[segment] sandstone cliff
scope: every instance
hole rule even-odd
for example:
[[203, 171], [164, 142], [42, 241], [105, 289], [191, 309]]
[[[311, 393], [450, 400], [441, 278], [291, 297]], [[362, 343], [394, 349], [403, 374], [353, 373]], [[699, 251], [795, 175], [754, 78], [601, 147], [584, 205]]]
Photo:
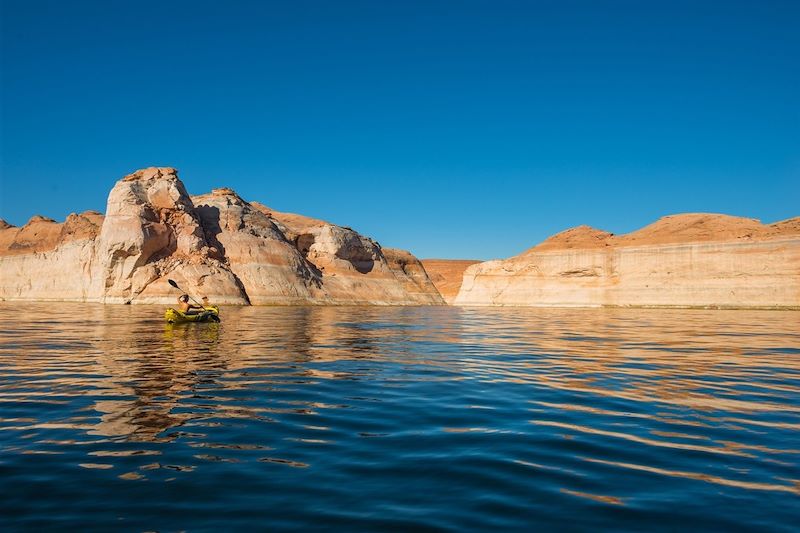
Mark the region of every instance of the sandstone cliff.
[[461, 305], [574, 306], [755, 307], [784, 308], [800, 307], [800, 217], [768, 225], [762, 224], [758, 220], [714, 214], [684, 214], [666, 217], [638, 231], [618, 236], [586, 226], [577, 227], [558, 234], [517, 256], [504, 260], [484, 262], [470, 267], [465, 271], [462, 285], [454, 304]]
[[106, 216], [94, 212], [72, 215], [62, 224], [43, 217], [34, 217], [22, 228], [0, 225], [0, 299], [96, 301], [110, 303], [173, 303], [178, 293], [166, 281], [172, 279], [194, 294], [208, 295], [214, 302], [232, 304], [362, 304], [393, 305], [440, 304], [444, 303], [419, 261], [407, 252], [381, 248], [377, 243], [352, 230], [303, 216], [274, 213], [261, 204], [247, 202], [230, 189], [216, 189], [209, 194], [190, 197], [174, 169], [153, 167], [133, 173], [118, 182], [109, 194]]
[[452, 304], [456, 297], [461, 287], [464, 271], [470, 266], [480, 262], [476, 260], [427, 259], [423, 259], [422, 263], [431, 280], [447, 303]]
[[290, 303], [343, 304], [438, 304], [444, 303], [418, 260], [407, 252], [382, 248], [374, 241], [350, 229], [300, 215], [276, 212], [259, 203], [248, 203], [229, 189], [215, 189], [211, 194], [192, 197], [210, 243], [222, 252], [230, 269], [246, 289], [250, 301], [255, 304]]
[[21, 229], [4, 223], [5, 228], [0, 229], [0, 299], [35, 299], [46, 298], [58, 300], [90, 300], [90, 283], [95, 254], [95, 242], [103, 222], [103, 215], [90, 211], [80, 214], [70, 214], [63, 224], [44, 217], [34, 216]]

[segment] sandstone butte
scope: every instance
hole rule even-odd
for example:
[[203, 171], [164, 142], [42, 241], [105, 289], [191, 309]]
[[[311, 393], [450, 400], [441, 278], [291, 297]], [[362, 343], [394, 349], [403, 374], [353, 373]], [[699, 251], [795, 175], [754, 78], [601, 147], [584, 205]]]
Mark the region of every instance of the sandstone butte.
[[445, 304], [419, 261], [407, 251], [386, 248], [348, 228], [303, 216], [274, 211], [261, 204], [247, 202], [230, 189], [216, 189], [208, 194], [190, 197], [174, 169], [152, 167], [134, 172], [116, 183], [109, 195], [105, 216], [93, 211], [71, 215], [62, 223], [37, 215], [21, 228], [0, 222], [0, 300], [44, 300], [116, 303], [174, 303], [179, 292], [167, 283], [169, 278], [194, 295], [206, 295], [217, 304], [315, 304], [432, 305]]
[[646, 227], [625, 235], [616, 235], [586, 226], [569, 229], [514, 257], [475, 264], [465, 270], [461, 287], [454, 301], [456, 305], [545, 306], [609, 306], [746, 308], [800, 308], [800, 216], [768, 225], [753, 219], [714, 214], [681, 214], [665, 217]]

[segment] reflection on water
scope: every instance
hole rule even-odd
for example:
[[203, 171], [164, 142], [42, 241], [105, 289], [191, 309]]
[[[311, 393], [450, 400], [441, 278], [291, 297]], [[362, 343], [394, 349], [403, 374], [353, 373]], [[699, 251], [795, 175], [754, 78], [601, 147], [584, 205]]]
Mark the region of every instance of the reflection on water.
[[467, 529], [553, 527], [673, 530], [677, 528], [790, 530], [800, 519], [800, 313], [739, 311], [298, 307], [223, 309], [223, 324], [163, 325], [160, 307], [55, 304], [4, 305], [0, 357], [0, 507], [10, 526], [24, 528], [236, 529], [318, 527]]

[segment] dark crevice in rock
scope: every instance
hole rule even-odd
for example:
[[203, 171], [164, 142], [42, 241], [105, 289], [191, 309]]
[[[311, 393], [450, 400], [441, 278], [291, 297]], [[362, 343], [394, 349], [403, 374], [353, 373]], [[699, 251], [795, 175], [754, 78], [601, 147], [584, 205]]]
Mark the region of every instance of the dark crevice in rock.
[[[224, 260], [226, 253], [225, 248], [217, 238], [222, 232], [220, 221], [221, 214], [218, 207], [206, 205], [200, 205], [195, 208], [206, 242], [212, 249], [212, 254], [217, 256], [217, 258]], [[217, 254], [213, 254], [214, 250]]]
[[305, 259], [307, 257], [311, 247], [315, 241], [315, 236], [309, 233], [299, 235], [295, 238], [294, 245]]
[[244, 285], [240, 279], [233, 270], [229, 268], [230, 271], [235, 283], [239, 289], [243, 298], [247, 305], [251, 305], [251, 301], [249, 296]]

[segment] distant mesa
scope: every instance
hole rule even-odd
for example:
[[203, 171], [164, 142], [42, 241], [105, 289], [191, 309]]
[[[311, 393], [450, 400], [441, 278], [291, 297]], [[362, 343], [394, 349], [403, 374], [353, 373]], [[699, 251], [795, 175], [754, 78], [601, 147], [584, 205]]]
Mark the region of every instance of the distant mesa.
[[756, 219], [706, 213], [689, 213], [666, 216], [654, 223], [628, 234], [618, 235], [584, 225], [572, 228], [552, 236], [523, 254], [553, 250], [584, 249], [627, 246], [707, 242], [720, 242], [738, 240], [755, 240], [796, 235], [800, 234], [800, 217], [766, 225]]
[[611, 245], [610, 240], [614, 235], [608, 232], [596, 229], [586, 225], [581, 225], [564, 231], [550, 237], [525, 253], [532, 253], [548, 250], [582, 249], [591, 248], [600, 248]]
[[641, 229], [627, 234], [617, 235], [587, 226], [579, 226], [554, 235], [534, 247], [506, 260], [489, 261], [468, 267], [464, 272], [459, 291], [453, 302], [458, 305], [618, 307], [622, 306], [732, 308], [800, 308], [800, 216], [771, 224], [763, 224], [755, 219], [705, 213], [668, 215]]
[[759, 220], [719, 214], [694, 213], [665, 216], [652, 224], [628, 234], [619, 236], [616, 245], [625, 246], [698, 242], [714, 242], [771, 239], [769, 238], [797, 235], [798, 231], [793, 231], [791, 224], [784, 224], [789, 221], [772, 224], [762, 224]]

